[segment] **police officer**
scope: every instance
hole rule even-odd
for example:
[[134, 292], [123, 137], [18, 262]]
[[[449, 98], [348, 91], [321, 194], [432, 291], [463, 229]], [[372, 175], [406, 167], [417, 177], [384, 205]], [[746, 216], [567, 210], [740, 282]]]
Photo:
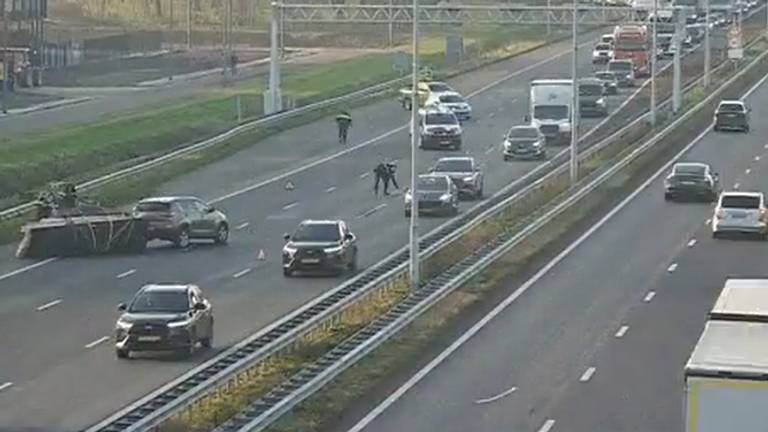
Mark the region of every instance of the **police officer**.
[[375, 180], [374, 187], [374, 191], [376, 196], [378, 196], [379, 183], [381, 182], [383, 185], [383, 191], [384, 195], [389, 195], [388, 189], [389, 177], [389, 171], [385, 162], [381, 160], [376, 166], [373, 171]]
[[352, 119], [350, 115], [347, 111], [343, 111], [335, 118], [337, 125], [338, 129], [339, 141], [340, 144], [346, 144], [347, 138], [347, 133], [352, 123]]
[[399, 186], [396, 180], [395, 174], [397, 167], [396, 162], [389, 160], [385, 163], [387, 170], [387, 174], [385, 186], [385, 190], [386, 192], [388, 182], [391, 181], [394, 187], [399, 191]]

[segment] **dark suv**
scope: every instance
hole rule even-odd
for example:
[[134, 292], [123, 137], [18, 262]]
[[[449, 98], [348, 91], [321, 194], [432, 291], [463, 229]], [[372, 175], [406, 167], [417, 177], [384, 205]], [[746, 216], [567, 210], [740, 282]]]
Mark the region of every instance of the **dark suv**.
[[745, 132], [749, 132], [750, 128], [749, 123], [749, 110], [744, 103], [738, 100], [722, 100], [715, 111], [715, 119], [714, 131], [731, 130], [739, 130]]
[[124, 312], [117, 321], [115, 330], [116, 354], [118, 358], [129, 358], [132, 351], [159, 351], [170, 350], [185, 354], [191, 354], [198, 343], [205, 348], [211, 347], [213, 340], [213, 320], [212, 307], [197, 285], [161, 285], [147, 285], [141, 288], [128, 305], [120, 304], [117, 309]]
[[226, 217], [222, 212], [207, 204], [198, 198], [192, 197], [159, 197], [143, 199], [133, 208], [134, 216], [147, 221], [147, 240], [159, 239], [173, 242], [177, 247], [184, 248], [188, 247], [191, 239], [210, 239], [219, 244], [227, 244], [229, 233], [229, 225]]
[[295, 271], [330, 270], [340, 274], [347, 270], [356, 271], [358, 249], [356, 236], [349, 229], [345, 222], [338, 220], [333, 221], [311, 220], [304, 220], [292, 235], [286, 233], [284, 237], [287, 242], [283, 248], [282, 254], [283, 272], [284, 276], [291, 276]]

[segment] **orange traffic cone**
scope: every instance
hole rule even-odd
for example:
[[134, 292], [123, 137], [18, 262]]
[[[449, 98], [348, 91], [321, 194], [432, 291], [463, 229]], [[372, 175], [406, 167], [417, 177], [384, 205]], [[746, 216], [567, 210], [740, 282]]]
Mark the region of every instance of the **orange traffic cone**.
[[266, 257], [265, 253], [263, 249], [260, 249], [258, 255], [257, 260], [260, 261], [265, 261], [266, 259]]

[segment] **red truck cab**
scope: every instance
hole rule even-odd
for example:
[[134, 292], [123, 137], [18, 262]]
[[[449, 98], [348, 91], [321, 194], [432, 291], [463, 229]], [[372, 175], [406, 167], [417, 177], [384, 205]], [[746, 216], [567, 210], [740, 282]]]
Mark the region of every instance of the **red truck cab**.
[[646, 76], [650, 74], [649, 53], [649, 35], [646, 26], [634, 25], [617, 25], [614, 30], [614, 59], [618, 60], [625, 59], [629, 59], [633, 61], [636, 76]]

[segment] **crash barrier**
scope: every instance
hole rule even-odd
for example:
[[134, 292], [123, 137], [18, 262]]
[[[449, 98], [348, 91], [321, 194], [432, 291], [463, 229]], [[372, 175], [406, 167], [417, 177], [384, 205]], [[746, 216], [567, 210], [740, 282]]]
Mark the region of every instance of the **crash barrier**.
[[[161, 424], [167, 419], [183, 412], [193, 411], [209, 397], [220, 390], [225, 391], [250, 376], [265, 359], [279, 356], [289, 352], [341, 320], [357, 304], [379, 297], [400, 287], [407, 282], [408, 249], [404, 248], [392, 254], [369, 269], [323, 295], [208, 361], [191, 370], [91, 428], [88, 431], [134, 431], [151, 429]], [[427, 260], [435, 251], [433, 245], [470, 222], [484, 212], [494, 207], [500, 208], [502, 202], [515, 202], [542, 185], [541, 176], [557, 168], [568, 150], [564, 150], [552, 161], [541, 165], [525, 176], [467, 212], [445, 223], [420, 240], [421, 257]], [[641, 116], [630, 127], [638, 127], [645, 117]], [[609, 139], [616, 139], [622, 131], [613, 134]]]
[[[482, 272], [497, 260], [560, 216], [579, 205], [599, 189], [608, 188], [617, 175], [626, 176], [643, 167], [653, 158], [663, 157], [669, 148], [678, 148], [687, 143], [665, 166], [666, 168], [692, 146], [692, 142], [679, 140], [681, 133], [690, 140], [691, 134], [711, 127], [711, 114], [716, 98], [730, 91], [731, 87], [748, 85], [751, 80], [739, 82], [751, 73], [768, 55], [766, 50], [740, 72], [729, 79], [697, 104], [659, 132], [635, 145], [629, 152], [621, 155], [615, 163], [605, 164], [573, 188], [562, 194], [531, 217], [532, 222], [519, 231], [506, 230], [465, 258], [420, 287], [389, 311], [275, 388], [269, 393], [235, 415], [227, 422], [215, 429], [214, 432], [253, 432], [262, 431], [289, 410], [313, 394], [399, 332], [420, 315], [456, 289]], [[568, 166], [562, 165], [543, 178], [534, 192], [539, 191], [553, 181], [567, 181]], [[607, 147], [598, 145], [579, 159], [583, 162], [595, 157]], [[765, 81], [764, 74], [751, 77]], [[740, 93], [744, 96], [758, 86], [754, 86], [750, 91]]]
[[[87, 192], [123, 179], [139, 174], [157, 167], [226, 142], [240, 135], [261, 127], [271, 126], [317, 111], [345, 104], [358, 103], [395, 91], [400, 86], [410, 83], [411, 77], [407, 76], [384, 82], [340, 96], [308, 104], [300, 107], [271, 114], [245, 123], [211, 138], [195, 143], [191, 143], [183, 146], [179, 149], [85, 182], [76, 186], [79, 191]], [[447, 79], [474, 71], [481, 68], [539, 49], [547, 45], [559, 42], [570, 37], [564, 36], [544, 42], [502, 58], [474, 60], [465, 63], [464, 67], [447, 72], [440, 78]], [[32, 212], [35, 208], [36, 202], [32, 201], [0, 211], [0, 220], [6, 220], [16, 218]]]

